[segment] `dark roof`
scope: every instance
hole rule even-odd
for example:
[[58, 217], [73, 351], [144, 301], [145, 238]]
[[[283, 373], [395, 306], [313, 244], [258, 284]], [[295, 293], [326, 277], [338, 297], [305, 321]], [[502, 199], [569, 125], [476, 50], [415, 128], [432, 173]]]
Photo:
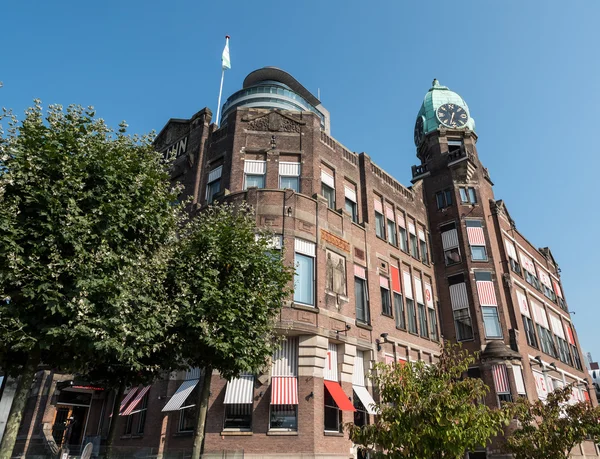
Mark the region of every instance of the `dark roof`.
[[318, 99], [290, 74], [276, 67], [264, 67], [254, 71], [247, 75], [243, 83], [243, 89], [254, 85], [262, 81], [269, 80], [278, 81], [286, 85], [295, 92], [307, 100], [312, 105], [316, 107], [322, 103]]

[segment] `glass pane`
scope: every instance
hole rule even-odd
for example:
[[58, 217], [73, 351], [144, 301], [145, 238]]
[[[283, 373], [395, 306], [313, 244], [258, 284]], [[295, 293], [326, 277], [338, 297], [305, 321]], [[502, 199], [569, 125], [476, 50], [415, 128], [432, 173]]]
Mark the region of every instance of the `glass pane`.
[[383, 215], [377, 212], [375, 212], [375, 217], [376, 235], [381, 238], [385, 240], [385, 226], [384, 219]]
[[486, 249], [484, 246], [471, 246], [472, 259], [476, 261], [483, 261], [487, 260], [487, 256]]
[[391, 220], [387, 220], [388, 241], [390, 243], [393, 245], [397, 245], [396, 235], [395, 228], [395, 222]]
[[406, 327], [404, 315], [404, 308], [403, 304], [402, 297], [399, 293], [394, 292], [394, 303], [396, 323], [396, 327], [401, 329], [405, 329]]
[[264, 188], [264, 184], [265, 176], [263, 175], [248, 175], [248, 173], [245, 177], [245, 189], [247, 189], [251, 187]]
[[427, 338], [430, 336], [429, 335], [424, 305], [419, 303], [418, 306], [419, 323], [420, 331], [420, 335]]
[[345, 209], [352, 217], [352, 221], [356, 223], [358, 221], [357, 216], [357, 207], [356, 203], [347, 198], [345, 200]]
[[433, 340], [437, 341], [438, 337], [437, 336], [437, 322], [436, 317], [435, 310], [431, 308], [428, 308], [429, 315], [430, 333], [430, 338]]
[[253, 404], [225, 404], [225, 417], [224, 428], [251, 429], [252, 412]]
[[382, 310], [382, 314], [386, 315], [391, 316], [392, 312], [391, 310], [390, 297], [389, 290], [382, 287], [380, 287], [381, 295]]
[[418, 244], [417, 239], [415, 235], [411, 234], [410, 236], [411, 246], [411, 255], [416, 258], [418, 259], [419, 258], [418, 249]]
[[296, 265], [295, 280], [294, 301], [305, 304], [314, 305], [314, 259], [308, 256], [296, 253], [295, 258]]
[[477, 203], [477, 200], [475, 190], [474, 188], [470, 187], [468, 190], [470, 202], [473, 204]]
[[502, 332], [499, 321], [497, 307], [481, 307], [483, 317], [485, 332], [487, 338], [502, 338]]
[[405, 229], [399, 226], [400, 249], [406, 252], [408, 251], [407, 246], [407, 233]]
[[329, 186], [323, 183], [322, 184], [322, 196], [326, 198], [328, 203], [328, 207], [332, 209], [335, 209], [335, 190]]
[[459, 190], [460, 194], [461, 202], [465, 203], [468, 202], [467, 192], [466, 192], [465, 188], [461, 187]]
[[436, 201], [438, 209], [441, 209], [445, 207], [444, 204], [444, 198], [443, 193], [439, 192], [440, 193], [436, 193]]
[[369, 317], [367, 304], [366, 297], [366, 281], [363, 279], [355, 277], [355, 293], [356, 315], [356, 319], [360, 322], [369, 323]]
[[426, 242], [421, 240], [420, 242], [421, 256], [421, 261], [424, 263], [428, 263], [428, 255], [427, 246]]
[[414, 301], [411, 299], [406, 299], [406, 303], [408, 318], [408, 327], [409, 331], [413, 333], [417, 333], [417, 329], [416, 314]]
[[213, 202], [215, 194], [216, 195], [219, 191], [220, 193], [220, 179], [218, 179], [208, 184], [207, 189], [207, 194], [206, 199], [209, 204]]
[[299, 192], [299, 177], [295, 176], [281, 176], [280, 179], [280, 188], [283, 189], [291, 189], [297, 192]]
[[293, 431], [297, 430], [297, 405], [271, 405], [270, 428], [273, 429], [287, 429]]
[[459, 341], [464, 340], [468, 340], [473, 338], [473, 333], [470, 316], [469, 315], [468, 309], [463, 309], [454, 311], [454, 317], [456, 330], [457, 340]]
[[446, 191], [445, 192], [446, 206], [451, 206], [453, 202], [452, 199], [452, 191], [448, 190]]

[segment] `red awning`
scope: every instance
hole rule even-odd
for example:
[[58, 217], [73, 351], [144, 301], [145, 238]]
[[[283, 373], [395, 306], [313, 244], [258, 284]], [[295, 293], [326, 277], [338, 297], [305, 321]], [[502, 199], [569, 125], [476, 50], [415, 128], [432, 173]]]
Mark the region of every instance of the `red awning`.
[[296, 377], [272, 377], [271, 398], [271, 405], [298, 405], [298, 386]]
[[134, 400], [130, 403], [128, 407], [119, 414], [122, 416], [127, 416], [132, 414], [132, 413], [139, 404], [148, 391], [150, 390], [151, 386], [145, 386], [144, 388], [140, 390]]
[[343, 390], [341, 386], [338, 382], [324, 380], [325, 387], [329, 392], [332, 397], [340, 410], [345, 411], [357, 411], [348, 397]]
[[133, 387], [125, 396], [121, 402], [119, 411], [119, 415], [122, 415], [123, 410], [125, 409], [128, 404], [132, 399], [136, 393], [138, 389], [137, 387]]

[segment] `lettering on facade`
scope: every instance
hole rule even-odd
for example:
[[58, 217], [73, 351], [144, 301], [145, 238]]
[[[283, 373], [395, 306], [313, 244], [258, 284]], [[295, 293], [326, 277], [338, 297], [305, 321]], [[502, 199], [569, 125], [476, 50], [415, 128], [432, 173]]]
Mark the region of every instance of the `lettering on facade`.
[[178, 158], [186, 153], [187, 149], [187, 144], [188, 138], [187, 136], [174, 144], [167, 148], [164, 154], [165, 159]]
[[343, 239], [321, 228], [321, 239], [326, 242], [346, 252], [350, 253], [350, 243]]

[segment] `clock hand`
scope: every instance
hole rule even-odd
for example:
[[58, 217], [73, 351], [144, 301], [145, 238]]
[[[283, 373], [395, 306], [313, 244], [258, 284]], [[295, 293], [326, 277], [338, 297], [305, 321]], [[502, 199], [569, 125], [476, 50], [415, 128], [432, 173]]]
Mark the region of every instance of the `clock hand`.
[[452, 124], [455, 113], [453, 112], [451, 117], [450, 124]]

